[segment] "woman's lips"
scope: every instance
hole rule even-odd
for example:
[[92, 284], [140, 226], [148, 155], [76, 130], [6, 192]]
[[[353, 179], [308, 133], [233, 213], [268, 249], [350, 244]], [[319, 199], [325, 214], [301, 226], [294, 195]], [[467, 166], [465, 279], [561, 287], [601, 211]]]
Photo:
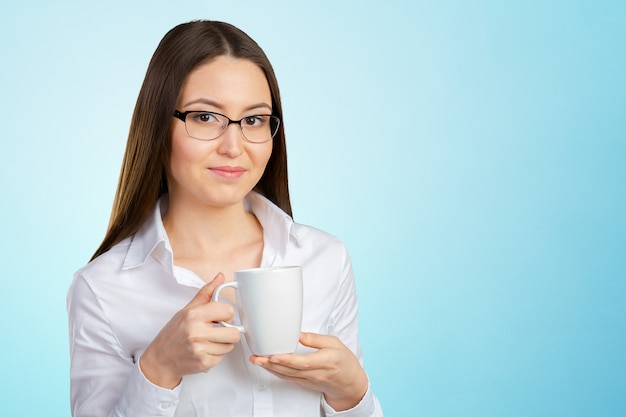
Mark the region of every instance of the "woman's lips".
[[244, 174], [246, 170], [242, 167], [222, 166], [217, 167], [212, 167], [208, 169], [219, 176], [230, 179], [235, 179], [240, 177]]

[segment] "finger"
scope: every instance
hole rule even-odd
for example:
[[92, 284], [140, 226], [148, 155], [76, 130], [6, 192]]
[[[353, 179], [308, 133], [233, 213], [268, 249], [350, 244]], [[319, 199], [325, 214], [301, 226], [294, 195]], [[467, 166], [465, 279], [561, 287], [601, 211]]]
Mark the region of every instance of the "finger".
[[264, 366], [268, 364], [269, 362], [269, 357], [259, 356], [255, 355], [251, 355], [249, 359], [250, 363], [257, 366]]
[[235, 344], [239, 341], [240, 337], [239, 331], [235, 329], [225, 328], [213, 328], [204, 334], [196, 336], [187, 343], [186, 347], [189, 357], [201, 357], [205, 355], [223, 355], [233, 350]]
[[185, 308], [182, 312], [185, 316], [185, 321], [188, 323], [203, 323], [208, 324], [212, 327], [212, 323], [217, 323], [223, 321], [231, 321], [234, 317], [234, 307], [228, 303], [220, 302], [211, 302], [209, 303]]
[[231, 352], [234, 347], [234, 344], [209, 343], [205, 341], [202, 343], [198, 342], [195, 346], [191, 344], [188, 350], [188, 358], [202, 361], [207, 359], [206, 356], [221, 356]]
[[210, 333], [206, 339], [211, 343], [233, 345], [239, 342], [241, 336], [240, 332], [236, 329], [232, 328], [219, 327], [215, 327]]
[[202, 287], [194, 297], [187, 305], [187, 307], [193, 307], [209, 303], [211, 300], [214, 290], [225, 281], [224, 274], [220, 272], [216, 275], [212, 281]]
[[289, 368], [293, 370], [303, 371], [307, 370], [322, 369], [326, 367], [332, 357], [327, 350], [319, 350], [309, 354], [285, 354], [275, 355], [268, 358], [267, 363], [261, 366], [268, 368], [272, 368], [284, 373], [284, 368]]
[[216, 356], [220, 355], [224, 355], [232, 351], [235, 345], [231, 343], [219, 343], [214, 342], [210, 343], [204, 343], [204, 354]]
[[283, 380], [299, 384], [310, 389], [317, 391], [324, 391], [323, 385], [325, 379], [325, 371], [318, 369], [308, 369], [306, 370], [296, 369], [284, 366], [272, 364], [269, 364], [263, 367], [264, 370]]
[[291, 375], [269, 368], [264, 368], [265, 370], [278, 378], [288, 381], [300, 384], [310, 388], [316, 390], [316, 388], [310, 380], [308, 375], [301, 372]]
[[271, 370], [286, 376], [294, 376], [301, 375], [307, 372], [313, 371], [319, 369], [310, 363], [286, 361], [276, 362], [271, 360], [265, 365], [262, 367], [267, 370]]
[[332, 347], [337, 348], [343, 346], [341, 342], [337, 337], [333, 336], [323, 335], [315, 333], [302, 332], [299, 340], [302, 345], [313, 348], [319, 349]]

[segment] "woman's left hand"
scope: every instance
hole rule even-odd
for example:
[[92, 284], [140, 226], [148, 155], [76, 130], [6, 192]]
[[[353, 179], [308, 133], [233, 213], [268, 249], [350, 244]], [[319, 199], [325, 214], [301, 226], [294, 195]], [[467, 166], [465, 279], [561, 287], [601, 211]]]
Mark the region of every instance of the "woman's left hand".
[[280, 378], [297, 383], [307, 388], [318, 391], [323, 392], [327, 403], [336, 411], [342, 411], [352, 408], [358, 404], [366, 393], [368, 386], [368, 378], [357, 358], [337, 337], [303, 332], [300, 337], [300, 343], [305, 346], [318, 349], [315, 353], [301, 355], [293, 354], [282, 354], [269, 357], [252, 356], [250, 360], [252, 364], [260, 366]]

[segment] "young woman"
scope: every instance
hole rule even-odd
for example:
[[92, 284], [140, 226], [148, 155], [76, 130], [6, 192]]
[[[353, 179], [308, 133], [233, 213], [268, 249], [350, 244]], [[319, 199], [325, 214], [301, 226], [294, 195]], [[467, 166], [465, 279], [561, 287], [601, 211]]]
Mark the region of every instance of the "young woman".
[[[350, 260], [341, 242], [326, 233], [293, 222], [288, 191], [286, 151], [279, 89], [271, 64], [259, 46], [241, 30], [222, 22], [196, 21], [177, 26], [164, 36], [151, 61], [135, 107], [108, 233], [89, 264], [77, 272], [68, 294], [68, 306], [71, 358], [71, 403], [73, 416], [332, 416], [383, 416], [364, 371], [357, 333], [357, 303]], [[214, 325], [220, 321], [237, 320], [231, 303], [210, 301], [214, 289], [239, 269], [286, 264], [303, 266], [304, 308], [300, 345], [296, 354], [255, 357], [237, 330]]]

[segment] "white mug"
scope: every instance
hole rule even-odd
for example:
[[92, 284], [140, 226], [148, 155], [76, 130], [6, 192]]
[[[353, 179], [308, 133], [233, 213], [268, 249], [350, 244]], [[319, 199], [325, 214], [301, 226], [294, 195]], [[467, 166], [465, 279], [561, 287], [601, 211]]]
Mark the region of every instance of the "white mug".
[[234, 272], [234, 281], [222, 284], [215, 289], [212, 300], [217, 301], [221, 290], [228, 287], [236, 288], [236, 303], [242, 325], [237, 325], [225, 322], [220, 322], [223, 326], [236, 328], [245, 335], [246, 340], [253, 354], [260, 356], [269, 356], [282, 353], [294, 353], [297, 347], [301, 330], [303, 294], [302, 287], [302, 274], [300, 266], [283, 266], [240, 270]]

